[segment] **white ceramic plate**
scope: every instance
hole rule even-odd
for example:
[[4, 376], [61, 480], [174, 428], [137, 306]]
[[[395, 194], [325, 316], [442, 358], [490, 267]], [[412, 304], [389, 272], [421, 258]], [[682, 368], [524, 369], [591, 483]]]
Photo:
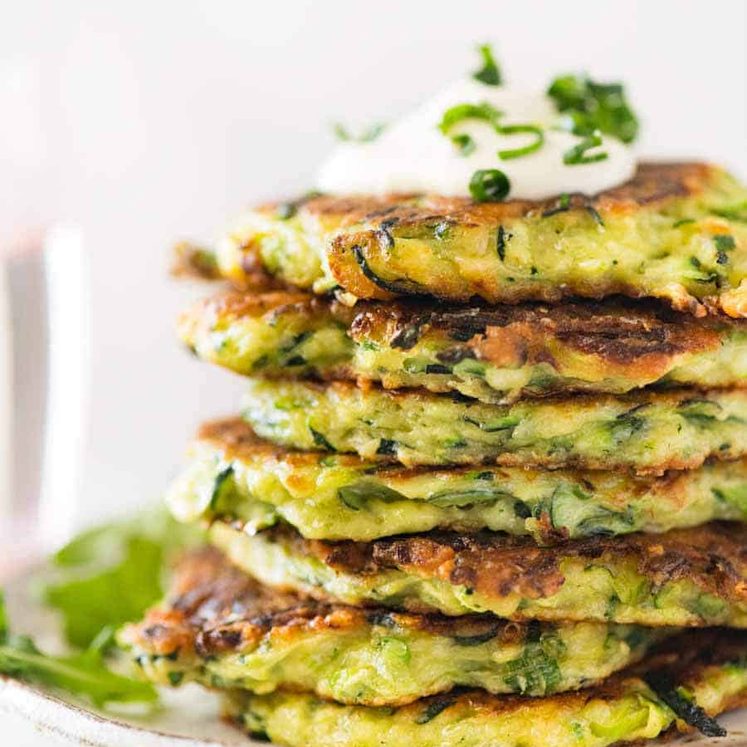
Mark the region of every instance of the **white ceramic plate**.
[[[36, 730], [40, 739], [34, 745], [85, 745], [91, 747], [266, 747], [250, 739], [220, 720], [217, 697], [195, 685], [162, 692], [163, 707], [146, 718], [99, 711], [65, 696], [12, 680], [0, 677], [0, 724], [5, 725], [5, 718], [25, 721]], [[55, 617], [39, 603], [28, 590], [38, 572], [20, 578], [6, 588], [6, 599], [12, 627], [20, 632], [31, 634], [42, 647], [49, 650], [59, 649], [60, 643]], [[747, 709], [721, 717], [720, 722], [728, 729], [729, 737], [722, 739], [709, 739], [693, 736], [674, 742], [666, 742], [669, 747], [685, 746], [694, 747], [747, 747]], [[7, 732], [0, 733], [0, 742], [4, 745]]]

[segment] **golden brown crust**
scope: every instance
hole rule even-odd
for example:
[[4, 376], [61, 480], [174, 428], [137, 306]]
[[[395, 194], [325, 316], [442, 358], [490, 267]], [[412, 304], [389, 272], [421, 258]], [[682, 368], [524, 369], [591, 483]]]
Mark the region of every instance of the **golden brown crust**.
[[742, 603], [747, 602], [747, 526], [716, 522], [700, 527], [671, 531], [663, 535], [633, 534], [614, 537], [596, 537], [568, 542], [556, 547], [540, 547], [529, 538], [486, 533], [468, 535], [442, 532], [379, 539], [369, 542], [306, 540], [288, 527], [277, 527], [269, 531], [286, 542], [292, 543], [296, 552], [313, 555], [332, 568], [341, 572], [364, 575], [392, 569], [471, 588], [487, 597], [500, 598], [515, 594], [531, 599], [545, 598], [557, 592], [565, 581], [560, 565], [566, 559], [627, 561], [635, 565], [639, 574], [650, 580], [654, 587], [685, 579], [721, 599]]
[[614, 368], [629, 369], [632, 375], [653, 377], [666, 370], [671, 359], [680, 355], [718, 349], [721, 331], [735, 325], [734, 321], [723, 316], [696, 321], [689, 317], [683, 317], [657, 303], [645, 301], [636, 303], [623, 299], [611, 299], [601, 304], [590, 302], [570, 302], [552, 306], [541, 304], [526, 304], [515, 306], [450, 306], [413, 302], [372, 303], [361, 304], [351, 325], [351, 336], [355, 339], [370, 337], [397, 346], [405, 331], [414, 329], [418, 335], [431, 328], [462, 344], [453, 351], [506, 367], [553, 361], [549, 342], [554, 339], [584, 354], [596, 356]]
[[[467, 197], [446, 197], [435, 195], [418, 196], [417, 201], [405, 199], [414, 195], [393, 194], [386, 196], [318, 196], [303, 202], [303, 210], [313, 215], [331, 217], [340, 220], [342, 227], [363, 223], [373, 224], [395, 220], [401, 226], [418, 224], [428, 220], [449, 218], [461, 224], [499, 223], [503, 220], [549, 211], [557, 207], [557, 200], [553, 198], [539, 201], [513, 200], [497, 203], [476, 203]], [[678, 163], [641, 163], [633, 179], [624, 184], [590, 197], [578, 194], [572, 195], [570, 206], [624, 214], [643, 206], [702, 193], [707, 187], [715, 170], [713, 166], [704, 163], [682, 162]], [[275, 214], [280, 203], [263, 205], [260, 210]]]
[[522, 642], [530, 631], [530, 624], [505, 621], [489, 615], [467, 615], [455, 618], [434, 614], [402, 613], [384, 609], [362, 609], [341, 604], [330, 604], [310, 599], [299, 594], [266, 588], [227, 561], [223, 555], [213, 548], [204, 548], [184, 554], [177, 564], [167, 603], [149, 611], [142, 622], [127, 628], [126, 640], [140, 649], [166, 656], [179, 652], [194, 652], [203, 657], [251, 648], [269, 635], [276, 644], [300, 635], [333, 630], [342, 631], [359, 629], [373, 625], [418, 630], [445, 637], [469, 639], [479, 637], [506, 643]]
[[[435, 467], [425, 466], [408, 467], [394, 463], [382, 462], [370, 462], [352, 454], [338, 453], [332, 457], [328, 452], [311, 452], [288, 449], [265, 440], [256, 435], [249, 424], [240, 418], [227, 418], [207, 422], [201, 425], [195, 437], [195, 442], [203, 444], [221, 453], [223, 458], [228, 461], [258, 462], [273, 463], [287, 465], [290, 471], [312, 468], [333, 458], [336, 466], [354, 469], [364, 469], [368, 477], [397, 480], [404, 480], [427, 474], [434, 475], [446, 473], [453, 475], [474, 473], [474, 466]], [[673, 507], [684, 502], [683, 495], [690, 475], [682, 470], [673, 469], [660, 475], [648, 476], [629, 475], [628, 494], [633, 498], [654, 488], [666, 494]], [[594, 477], [608, 471], [562, 469], [555, 472], [559, 478], [574, 480], [593, 489]], [[516, 467], [492, 467], [498, 481], [503, 473], [508, 476], [508, 471]], [[733, 461], [747, 469], [747, 457]], [[292, 481], [293, 477], [289, 474], [288, 479]]]
[[[641, 662], [611, 676], [601, 684], [591, 688], [555, 694], [542, 700], [577, 711], [592, 700], [610, 700], [623, 695], [628, 689], [625, 684], [632, 679], [638, 681], [655, 673], [665, 675], [678, 685], [694, 684], [706, 674], [709, 668], [732, 662], [742, 661], [747, 653], [747, 636], [744, 632], [718, 628], [684, 632], [667, 640]], [[504, 695], [496, 696], [480, 690], [464, 690], [430, 697], [400, 708], [400, 713], [408, 709], [415, 715], [438, 703], [446, 703], [469, 712], [478, 712], [484, 715], [499, 715], [526, 709], [534, 709], [536, 701], [521, 695]], [[747, 693], [738, 693], [723, 702], [719, 711], [723, 712], [742, 706], [747, 700]]]

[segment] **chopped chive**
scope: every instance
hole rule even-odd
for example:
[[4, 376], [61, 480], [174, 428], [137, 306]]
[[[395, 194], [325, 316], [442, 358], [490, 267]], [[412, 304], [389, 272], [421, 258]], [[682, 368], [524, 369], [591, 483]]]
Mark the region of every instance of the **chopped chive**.
[[473, 153], [476, 149], [476, 145], [474, 139], [468, 134], [459, 134], [451, 137], [451, 139], [458, 152], [463, 156], [467, 156]]
[[484, 44], [477, 47], [482, 59], [482, 67], [472, 75], [474, 79], [486, 85], [495, 86], [501, 85], [502, 81], [502, 77], [500, 69], [493, 54], [490, 44]]
[[587, 205], [585, 208], [586, 211], [593, 219], [598, 225], [604, 227], [604, 222], [600, 214], [593, 206]]
[[506, 237], [506, 231], [502, 225], [498, 227], [497, 238], [497, 253], [501, 261], [505, 261]]
[[571, 198], [569, 193], [562, 193], [559, 197], [557, 203], [554, 207], [550, 208], [542, 213], [542, 217], [550, 217], [559, 213], [569, 211], [571, 204]]
[[447, 134], [452, 127], [459, 122], [466, 120], [473, 119], [486, 121], [494, 125], [502, 114], [502, 113], [486, 101], [478, 104], [463, 103], [452, 106], [443, 114], [442, 119], [438, 126], [442, 133]]
[[530, 154], [540, 149], [544, 142], [544, 133], [540, 127], [533, 125], [524, 125], [520, 124], [501, 127], [498, 128], [498, 132], [503, 135], [524, 134], [531, 134], [535, 135], [535, 140], [525, 146], [519, 148], [502, 150], [498, 151], [498, 156], [503, 160], [508, 160]]
[[601, 161], [608, 158], [607, 152], [602, 152], [586, 155], [587, 151], [602, 145], [602, 138], [600, 132], [596, 131], [585, 137], [576, 145], [564, 153], [563, 158], [564, 165], [582, 165]]

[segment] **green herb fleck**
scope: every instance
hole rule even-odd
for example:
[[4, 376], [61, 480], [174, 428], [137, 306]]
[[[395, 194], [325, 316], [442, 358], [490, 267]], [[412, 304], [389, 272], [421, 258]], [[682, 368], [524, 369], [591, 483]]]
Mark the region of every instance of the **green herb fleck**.
[[[713, 240], [719, 256], [725, 256], [727, 252], [732, 251], [736, 248], [736, 243], [733, 235], [723, 234], [713, 236]], [[725, 262], [719, 261], [719, 264], [724, 264]]]
[[310, 431], [315, 445], [323, 449], [330, 451], [334, 451], [334, 448], [322, 433], [309, 426], [309, 431]]
[[502, 224], [498, 229], [497, 234], [497, 253], [501, 261], [505, 261], [507, 234]]
[[477, 47], [482, 59], [482, 67], [472, 75], [473, 79], [490, 86], [499, 86], [502, 82], [502, 77], [500, 68], [495, 59], [491, 46], [488, 44], [484, 44]]
[[340, 123], [333, 123], [333, 129], [334, 133], [338, 140], [343, 142], [368, 143], [375, 141], [383, 132], [386, 128], [386, 124], [378, 122], [369, 126], [356, 135], [352, 134], [345, 126]]
[[451, 696], [441, 696], [431, 701], [421, 713], [415, 718], [415, 724], [422, 725], [431, 721], [455, 702], [455, 698]]
[[469, 135], [465, 133], [452, 136], [451, 140], [460, 155], [465, 156], [465, 157], [473, 153], [476, 149], [476, 144], [473, 138]]

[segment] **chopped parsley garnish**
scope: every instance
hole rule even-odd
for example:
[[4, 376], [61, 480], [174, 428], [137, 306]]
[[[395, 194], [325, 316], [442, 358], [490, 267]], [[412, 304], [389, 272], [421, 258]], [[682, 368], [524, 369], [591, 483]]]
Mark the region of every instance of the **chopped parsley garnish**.
[[373, 124], [366, 128], [356, 135], [352, 134], [345, 126], [340, 123], [333, 123], [333, 129], [334, 133], [339, 140], [344, 142], [365, 143], [369, 143], [374, 141], [382, 134], [386, 127], [384, 123], [379, 122]]
[[589, 136], [596, 131], [616, 137], [624, 143], [631, 143], [636, 139], [639, 129], [639, 122], [626, 99], [623, 85], [619, 83], [602, 84], [583, 76], [568, 75], [556, 78], [551, 84], [547, 92], [560, 112], [569, 115], [571, 122], [571, 132], [581, 136]]
[[482, 67], [471, 76], [476, 80], [486, 85], [495, 86], [501, 85], [502, 81], [502, 77], [500, 68], [494, 57], [490, 44], [484, 44], [477, 47], [482, 59]]
[[506, 149], [498, 151], [498, 156], [503, 160], [508, 160], [520, 157], [534, 152], [540, 149], [544, 142], [544, 133], [542, 129], [535, 125], [528, 125], [518, 124], [516, 125], [503, 126], [498, 129], [499, 133], [503, 135], [526, 134], [531, 134], [535, 135], [535, 139], [530, 143], [519, 148], [511, 149]]
[[470, 192], [474, 200], [478, 202], [499, 202], [505, 199], [510, 190], [510, 183], [508, 177], [501, 171], [497, 169], [476, 170], [471, 179], [469, 186]]

